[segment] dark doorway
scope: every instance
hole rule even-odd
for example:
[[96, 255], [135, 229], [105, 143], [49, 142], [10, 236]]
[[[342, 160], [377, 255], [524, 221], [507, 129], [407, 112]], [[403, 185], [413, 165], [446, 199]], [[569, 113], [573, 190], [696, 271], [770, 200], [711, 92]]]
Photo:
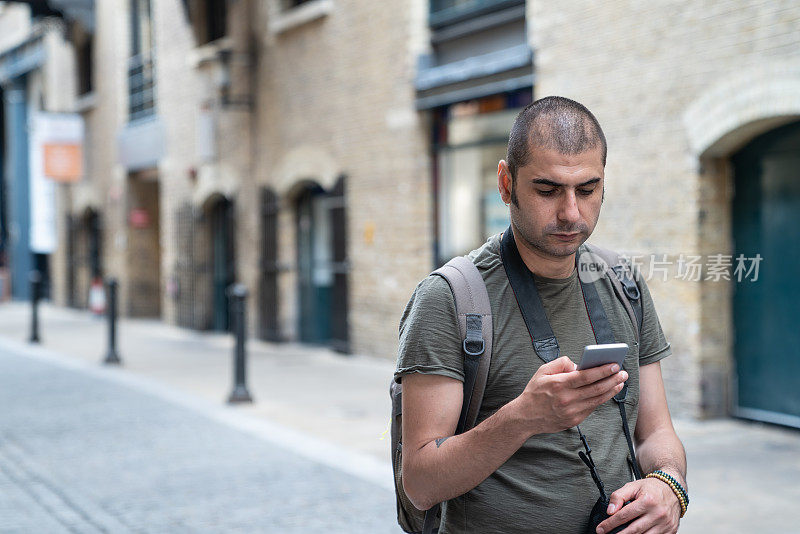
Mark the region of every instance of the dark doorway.
[[[755, 139], [733, 157], [735, 177], [735, 196], [733, 204], [733, 224], [735, 251], [733, 258], [734, 276], [734, 296], [735, 356], [737, 367], [738, 398], [736, 412], [744, 417], [800, 427], [800, 390], [797, 386], [797, 378], [800, 374], [800, 360], [797, 356], [800, 345], [800, 330], [797, 326], [797, 304], [800, 300], [800, 280], [797, 275], [800, 262], [800, 145], [800, 121], [774, 130]], [[758, 266], [758, 277], [754, 277], [754, 261], [745, 261], [745, 268], [752, 271], [739, 282], [736, 271], [740, 254], [746, 260], [758, 255], [762, 258]]]
[[230, 311], [229, 300], [227, 292], [230, 285], [235, 282], [234, 229], [234, 210], [233, 203], [227, 199], [222, 198], [213, 205], [210, 212], [210, 238], [212, 293], [212, 314], [211, 329], [219, 331], [228, 331], [230, 327]]
[[298, 198], [296, 207], [298, 271], [299, 319], [298, 331], [301, 342], [329, 345], [338, 351], [345, 352], [349, 351], [347, 310], [348, 274], [346, 235], [346, 218], [344, 188], [345, 181], [343, 176], [329, 194], [316, 185], [307, 187]]
[[157, 173], [152, 170], [132, 174], [129, 183], [129, 199], [127, 253], [128, 293], [128, 314], [132, 317], [145, 317], [156, 318], [161, 316], [161, 289], [162, 285], [161, 272], [160, 207], [159, 183]]
[[330, 269], [330, 250], [327, 244], [329, 240], [330, 224], [326, 216], [325, 195], [322, 189], [315, 185], [306, 188], [299, 197], [297, 203], [297, 234], [299, 317], [299, 337], [301, 342], [317, 344], [327, 344], [330, 338], [330, 305], [332, 281], [332, 273]]
[[270, 188], [263, 188], [261, 192], [260, 207], [260, 253], [259, 312], [258, 335], [261, 339], [269, 341], [281, 341], [278, 320], [278, 255], [277, 231], [279, 206], [277, 194]]
[[71, 215], [67, 215], [67, 268], [68, 302], [71, 307], [87, 308], [91, 285], [102, 280], [101, 217], [95, 209], [89, 208], [79, 217]]
[[77, 290], [77, 266], [76, 255], [77, 227], [76, 218], [69, 213], [66, 217], [66, 253], [67, 271], [66, 275], [67, 283], [67, 303], [69, 307], [78, 307]]
[[331, 347], [338, 351], [345, 353], [350, 352], [349, 342], [348, 319], [348, 288], [349, 266], [347, 255], [347, 236], [345, 190], [345, 177], [341, 176], [331, 193], [329, 202], [332, 246], [332, 265], [333, 277], [331, 325]]

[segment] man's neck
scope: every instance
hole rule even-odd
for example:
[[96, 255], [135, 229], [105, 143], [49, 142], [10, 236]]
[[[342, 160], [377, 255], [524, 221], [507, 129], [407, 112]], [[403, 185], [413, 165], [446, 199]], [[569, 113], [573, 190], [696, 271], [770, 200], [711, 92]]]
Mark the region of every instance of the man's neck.
[[535, 274], [542, 277], [556, 279], [568, 278], [575, 269], [575, 253], [568, 256], [559, 257], [545, 254], [531, 246], [525, 241], [519, 237], [519, 232], [515, 229], [513, 233], [517, 248], [523, 261], [528, 269]]

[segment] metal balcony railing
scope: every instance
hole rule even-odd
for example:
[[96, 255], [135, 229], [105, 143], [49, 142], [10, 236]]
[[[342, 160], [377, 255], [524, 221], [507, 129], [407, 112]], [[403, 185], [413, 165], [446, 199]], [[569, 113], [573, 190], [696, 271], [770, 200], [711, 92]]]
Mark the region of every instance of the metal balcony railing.
[[147, 117], [155, 113], [155, 87], [154, 64], [151, 56], [136, 55], [130, 58], [128, 68], [129, 100], [129, 113], [131, 122]]

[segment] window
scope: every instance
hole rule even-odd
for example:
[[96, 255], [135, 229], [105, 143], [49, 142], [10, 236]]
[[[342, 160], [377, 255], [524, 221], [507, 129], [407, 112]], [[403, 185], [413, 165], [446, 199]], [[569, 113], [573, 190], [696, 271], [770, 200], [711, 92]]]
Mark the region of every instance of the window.
[[129, 113], [131, 122], [155, 114], [155, 91], [153, 42], [150, 0], [131, 0], [130, 20], [131, 24], [131, 54], [128, 67], [129, 97]]
[[290, 9], [294, 7], [300, 6], [302, 4], [307, 3], [314, 0], [284, 0], [284, 8], [286, 9]]
[[227, 33], [227, 0], [200, 0], [193, 3], [193, 23], [198, 45], [203, 45], [225, 37]]
[[93, 84], [92, 80], [93, 74], [93, 36], [89, 35], [85, 35], [83, 40], [76, 44], [76, 60], [78, 80], [78, 95], [84, 95], [92, 92], [93, 88]]
[[429, 22], [430, 26], [435, 28], [462, 21], [496, 11], [500, 9], [512, 6], [525, 4], [525, 0], [430, 0]]
[[436, 260], [439, 266], [454, 256], [465, 254], [481, 245], [488, 237], [506, 229], [509, 223], [508, 209], [501, 200], [497, 187], [497, 163], [506, 157], [508, 134], [517, 114], [532, 98], [532, 91], [528, 89], [455, 104], [437, 110], [435, 121], [437, 144], [435, 148], [436, 208], [437, 245]]

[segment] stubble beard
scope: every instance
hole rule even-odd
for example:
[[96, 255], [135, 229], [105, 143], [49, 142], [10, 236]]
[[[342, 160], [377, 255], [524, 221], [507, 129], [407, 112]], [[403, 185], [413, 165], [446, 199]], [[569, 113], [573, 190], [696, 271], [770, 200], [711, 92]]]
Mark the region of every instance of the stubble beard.
[[[590, 232], [587, 224], [581, 223], [564, 227], [553, 224], [548, 225], [539, 233], [531, 225], [518, 207], [513, 202], [510, 207], [510, 217], [515, 232], [519, 232], [519, 237], [531, 248], [543, 255], [560, 258], [569, 256], [577, 252], [580, 246], [588, 239]], [[580, 234], [576, 239], [574, 243], [554, 244], [548, 241], [549, 236], [555, 233], [561, 233], [568, 234], [576, 232]]]

